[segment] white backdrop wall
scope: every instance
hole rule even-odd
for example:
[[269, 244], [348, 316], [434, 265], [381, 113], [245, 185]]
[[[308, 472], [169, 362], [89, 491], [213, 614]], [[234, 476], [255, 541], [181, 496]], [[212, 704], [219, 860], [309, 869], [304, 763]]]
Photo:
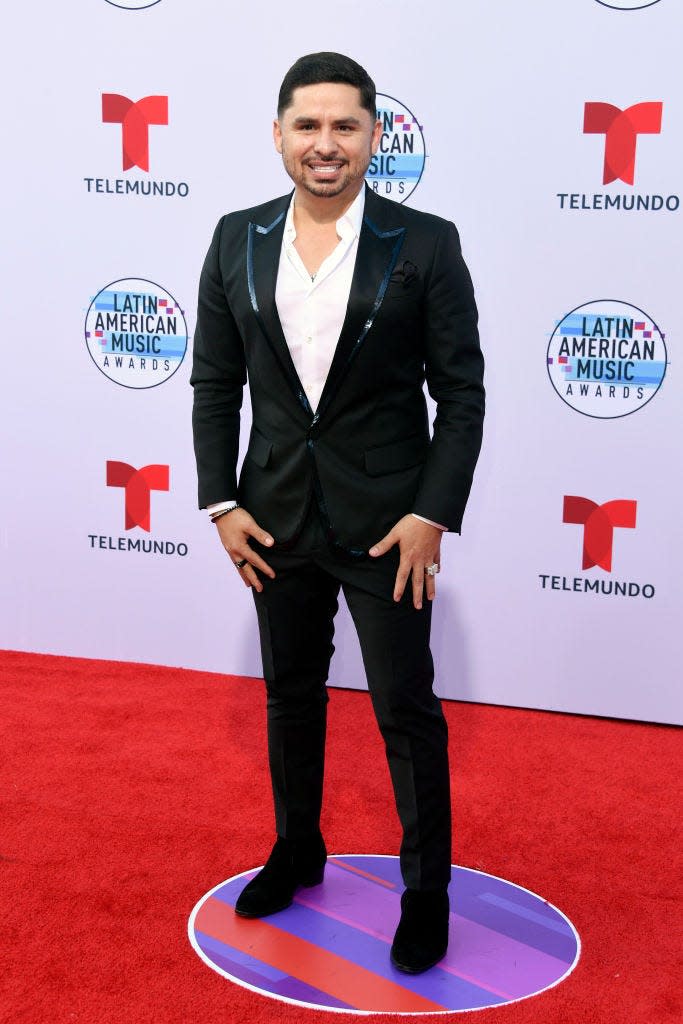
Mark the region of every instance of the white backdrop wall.
[[[665, 0], [636, 9], [630, 0], [487, 0], [378, 1], [340, 0], [326, 13], [309, 0], [232, 5], [219, 0], [160, 0], [148, 8], [136, 0], [13, 4], [6, 17], [5, 88], [3, 364], [2, 647], [155, 663], [254, 675], [261, 671], [253, 606], [196, 502], [188, 382], [199, 270], [218, 216], [283, 193], [289, 186], [269, 134], [282, 73], [303, 53], [326, 48], [349, 53], [367, 67], [392, 110], [415, 116], [412, 170], [423, 170], [396, 198], [456, 221], [478, 293], [489, 399], [485, 444], [461, 538], [446, 537], [433, 632], [439, 691], [445, 697], [668, 722], [680, 721], [681, 589], [680, 331], [682, 97], [680, 87], [681, 3]], [[94, 297], [119, 280], [98, 303], [121, 306], [124, 295], [165, 297], [170, 309], [160, 363], [101, 372], [108, 341], [96, 337]], [[634, 326], [643, 357], [634, 369], [644, 383], [588, 396], [565, 394], [578, 360], [559, 363], [559, 341], [581, 337], [602, 317], [595, 335], [610, 338], [606, 317]], [[149, 127], [149, 169], [122, 166], [122, 124], [103, 119], [103, 93], [129, 98], [167, 97], [167, 122]], [[611, 152], [621, 178], [603, 183], [606, 135], [583, 130], [586, 103], [607, 103], [622, 111], [644, 102], [663, 106], [628, 116], [637, 128], [634, 181], [629, 184], [629, 129], [624, 120]], [[587, 547], [599, 564], [582, 567], [583, 525], [563, 521], [564, 496], [584, 497], [599, 506], [622, 499], [635, 525], [614, 528], [610, 555], [609, 509], [597, 512], [586, 530]], [[339, 616], [332, 684], [364, 686], [356, 636], [344, 610]], [[107, 486], [107, 463], [113, 463], [111, 482], [146, 466], [168, 466], [168, 489], [151, 491], [149, 531], [144, 528], [145, 495], [128, 494], [129, 528], [123, 486]], [[128, 153], [144, 165], [145, 138], [129, 126]], [[163, 101], [152, 102], [152, 120], [164, 121]], [[143, 195], [153, 181], [169, 194]]]

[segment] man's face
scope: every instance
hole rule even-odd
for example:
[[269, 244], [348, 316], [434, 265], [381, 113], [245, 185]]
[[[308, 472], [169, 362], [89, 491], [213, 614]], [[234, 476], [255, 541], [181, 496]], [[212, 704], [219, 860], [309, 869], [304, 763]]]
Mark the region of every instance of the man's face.
[[357, 192], [381, 137], [381, 126], [360, 103], [360, 89], [344, 83], [323, 83], [295, 88], [292, 103], [274, 123], [274, 138], [276, 149], [282, 156], [285, 169], [297, 186], [318, 197], [335, 197], [348, 193], [350, 198]]

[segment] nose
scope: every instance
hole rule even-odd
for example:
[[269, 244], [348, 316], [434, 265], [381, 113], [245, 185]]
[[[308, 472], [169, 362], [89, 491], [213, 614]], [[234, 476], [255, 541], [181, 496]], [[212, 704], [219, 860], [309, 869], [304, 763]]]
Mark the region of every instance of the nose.
[[332, 129], [323, 125], [317, 135], [315, 148], [317, 153], [322, 156], [329, 157], [333, 155], [336, 151], [337, 146]]

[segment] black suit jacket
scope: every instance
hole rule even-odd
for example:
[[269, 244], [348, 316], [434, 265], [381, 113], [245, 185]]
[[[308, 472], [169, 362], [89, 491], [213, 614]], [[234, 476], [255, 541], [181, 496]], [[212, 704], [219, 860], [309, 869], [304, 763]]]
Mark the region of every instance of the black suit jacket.
[[[280, 544], [295, 538], [314, 497], [333, 543], [360, 557], [403, 516], [412, 511], [459, 532], [480, 446], [484, 408], [483, 363], [477, 332], [477, 314], [470, 276], [461, 255], [458, 234], [452, 223], [381, 198], [366, 188], [365, 210], [346, 315], [319, 405], [314, 415], [293, 364], [275, 306], [275, 288], [286, 213], [291, 195], [223, 217], [216, 228], [201, 275], [191, 383], [194, 388], [193, 427], [198, 470], [200, 507], [234, 496]], [[238, 440], [243, 387], [249, 379], [253, 422], [246, 456], [237, 481]], [[431, 441], [423, 386], [424, 380], [438, 408]]]

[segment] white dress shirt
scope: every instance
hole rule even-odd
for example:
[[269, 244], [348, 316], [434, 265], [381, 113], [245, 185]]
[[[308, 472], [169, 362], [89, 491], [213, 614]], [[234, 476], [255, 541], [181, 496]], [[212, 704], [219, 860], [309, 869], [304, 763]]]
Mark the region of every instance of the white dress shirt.
[[275, 295], [276, 304], [283, 331], [296, 369], [312, 409], [315, 413], [329, 371], [346, 313], [356, 258], [365, 202], [364, 188], [336, 224], [338, 243], [313, 276], [307, 270], [295, 246], [294, 201], [290, 203], [285, 224]]
[[[285, 338], [296, 370], [314, 413], [317, 407], [327, 378], [346, 313], [356, 259], [365, 203], [365, 189], [361, 188], [357, 197], [336, 223], [338, 244], [313, 275], [309, 274], [295, 246], [296, 232], [294, 221], [294, 195], [287, 212], [280, 255], [275, 295], [275, 302]], [[234, 498], [207, 506], [210, 515], [235, 506]], [[415, 517], [443, 529], [447, 529], [420, 516]]]

